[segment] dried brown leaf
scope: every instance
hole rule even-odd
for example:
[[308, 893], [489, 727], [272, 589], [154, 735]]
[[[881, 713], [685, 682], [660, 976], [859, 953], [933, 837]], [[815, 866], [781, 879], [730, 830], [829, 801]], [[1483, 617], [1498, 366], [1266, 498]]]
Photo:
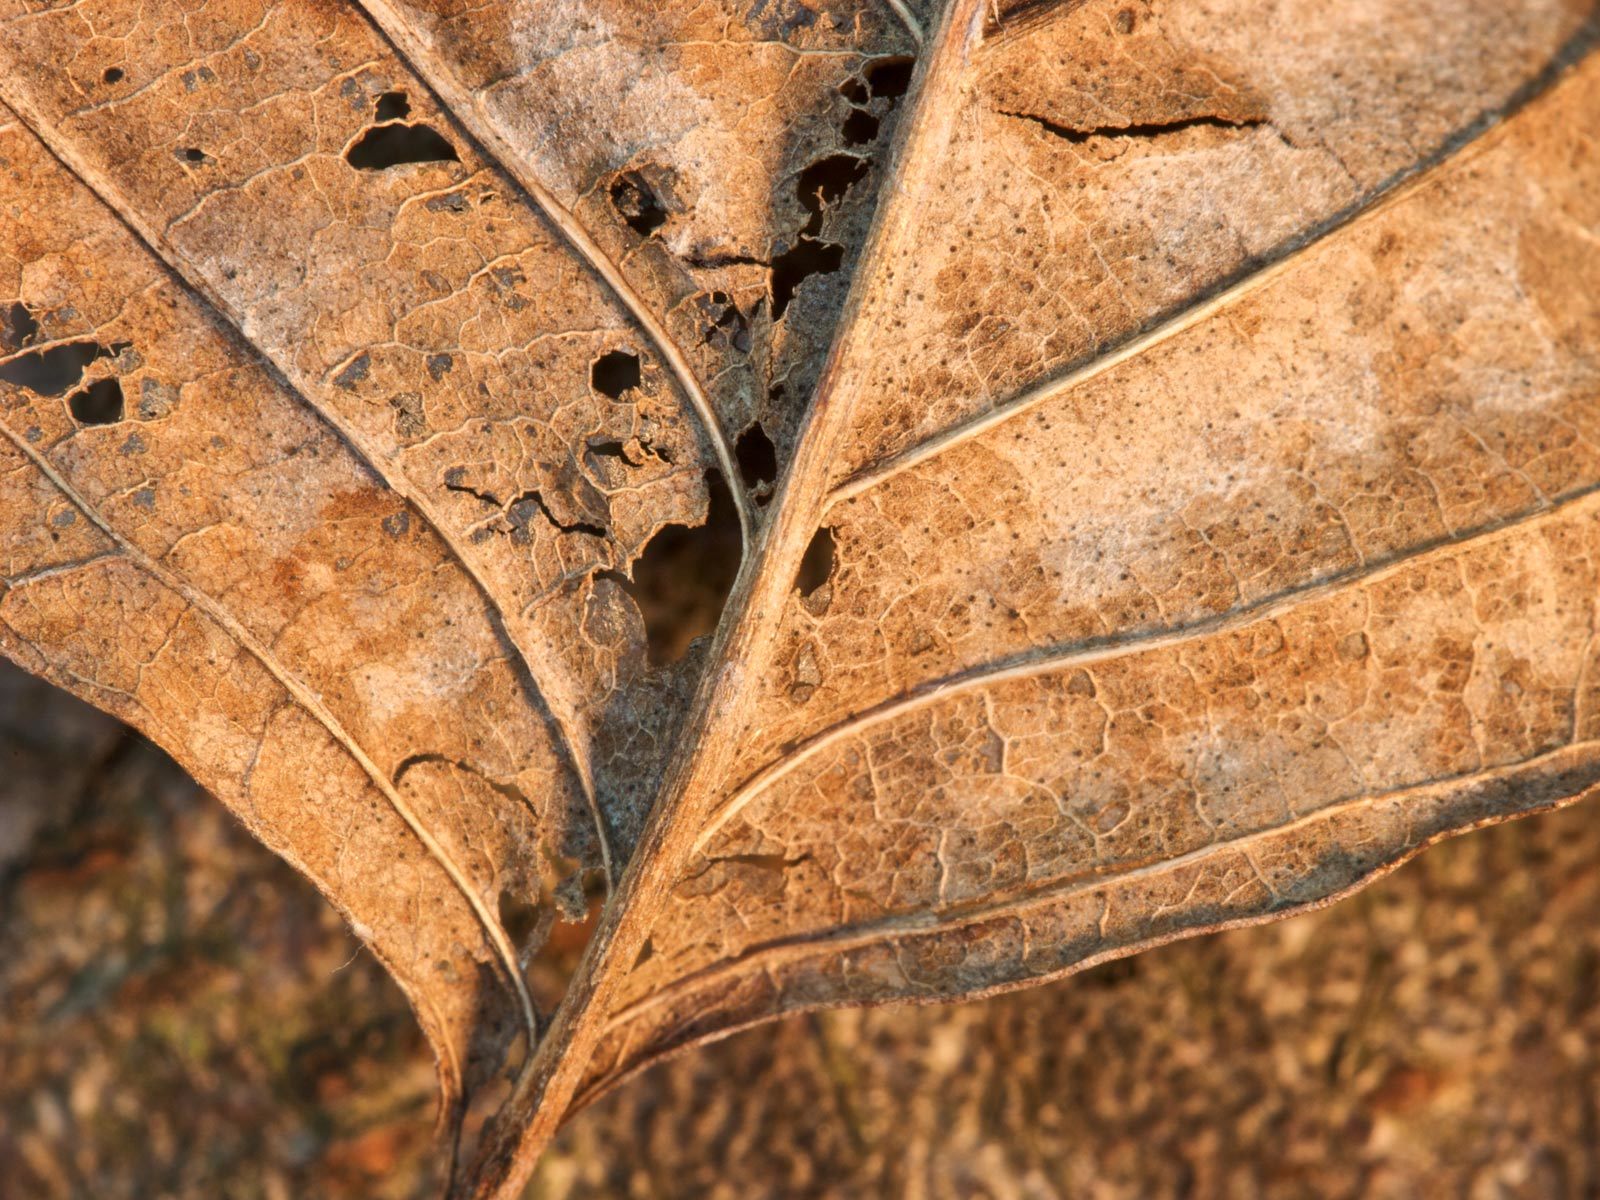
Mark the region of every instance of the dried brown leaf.
[[1600, 165], [1588, 123], [1600, 100], [1589, 5], [1161, 0], [749, 5], [282, 0], [159, 19], [122, 0], [37, 9], [0, 3], [0, 548], [0, 650], [146, 731], [337, 903], [407, 989], [442, 1063], [447, 1140], [500, 1105], [456, 1180], [462, 1194], [512, 1195], [564, 1114], [677, 1047], [806, 1007], [975, 996], [1056, 976], [1166, 940], [1326, 904], [1451, 832], [1568, 802], [1600, 784], [1594, 638], [1600, 582]]

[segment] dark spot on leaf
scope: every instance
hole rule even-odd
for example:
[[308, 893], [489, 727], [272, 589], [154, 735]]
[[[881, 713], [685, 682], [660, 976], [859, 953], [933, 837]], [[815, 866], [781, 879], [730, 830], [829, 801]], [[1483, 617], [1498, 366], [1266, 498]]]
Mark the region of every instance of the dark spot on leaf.
[[402, 510], [382, 519], [381, 526], [385, 533], [394, 538], [398, 538], [407, 533], [410, 527], [410, 513], [406, 510]]
[[470, 207], [470, 200], [465, 194], [459, 191], [453, 191], [442, 195], [434, 196], [425, 201], [425, 207], [432, 212], [449, 212], [458, 214], [468, 211]]
[[796, 587], [803, 597], [810, 597], [828, 582], [833, 572], [835, 557], [835, 544], [832, 531], [828, 526], [818, 528], [804, 554], [796, 578]]
[[[447, 468], [443, 475], [443, 483], [447, 490], [461, 492], [483, 498], [481, 494], [465, 482], [466, 474], [466, 467], [457, 465]], [[498, 507], [498, 500], [490, 497], [485, 501]]]
[[179, 390], [172, 385], [158, 379], [147, 377], [141, 381], [137, 415], [142, 420], [155, 420], [166, 415], [178, 404]]
[[389, 403], [395, 412], [395, 430], [399, 438], [409, 441], [419, 437], [427, 432], [427, 428], [421, 394], [409, 391], [396, 394], [389, 398]]
[[431, 378], [436, 382], [453, 369], [453, 357], [447, 353], [428, 355], [426, 362], [426, 368]]
[[614, 208], [628, 226], [641, 236], [647, 237], [668, 220], [668, 213], [661, 201], [649, 184], [638, 172], [628, 172], [617, 177], [610, 186], [610, 197]]
[[379, 123], [400, 120], [409, 115], [410, 107], [406, 94], [400, 90], [382, 93], [377, 99], [375, 109], [375, 121]]
[[641, 946], [635, 959], [633, 966], [635, 970], [654, 956], [654, 951], [653, 940], [647, 937]]
[[371, 127], [346, 153], [347, 161], [354, 167], [364, 170], [381, 170], [408, 164], [435, 162], [459, 162], [459, 154], [453, 145], [429, 125], [392, 123]]
[[134, 505], [147, 509], [153, 509], [155, 502], [155, 488], [147, 487], [135, 491], [131, 498]]
[[603, 354], [593, 362], [591, 370], [591, 383], [596, 391], [613, 399], [619, 399], [628, 390], [639, 386], [642, 380], [641, 361], [637, 354], [622, 350], [613, 350]]
[[1347, 662], [1356, 662], [1365, 659], [1369, 652], [1369, 644], [1364, 633], [1357, 631], [1346, 636], [1337, 643], [1336, 650], [1340, 658]]
[[345, 390], [353, 390], [356, 385], [367, 377], [370, 369], [370, 355], [364, 352], [355, 358], [333, 377], [335, 385]]

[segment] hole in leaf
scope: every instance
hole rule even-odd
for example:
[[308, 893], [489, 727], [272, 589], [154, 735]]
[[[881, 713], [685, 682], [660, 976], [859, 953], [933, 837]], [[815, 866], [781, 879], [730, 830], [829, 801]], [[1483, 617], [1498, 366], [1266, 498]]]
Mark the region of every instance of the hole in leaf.
[[701, 305], [708, 321], [701, 339], [707, 344], [719, 344], [731, 347], [745, 354], [752, 348], [748, 320], [726, 291], [716, 290], [702, 298]]
[[613, 399], [620, 399], [627, 390], [638, 387], [642, 379], [641, 363], [638, 355], [628, 351], [614, 350], [602, 355], [593, 362], [591, 369], [591, 383], [595, 390]]
[[777, 463], [775, 447], [759, 422], [753, 424], [741, 434], [736, 445], [736, 458], [746, 487], [754, 490], [773, 483], [777, 476]]
[[96, 381], [71, 395], [68, 401], [69, 410], [75, 419], [85, 425], [112, 424], [122, 419], [124, 408], [124, 399], [120, 384], [114, 377]]
[[629, 463], [623, 442], [615, 440], [601, 440], [586, 442], [585, 451], [596, 459], [610, 459], [622, 463]]
[[843, 247], [836, 243], [819, 242], [809, 237], [802, 236], [793, 248], [774, 259], [772, 264], [771, 285], [774, 319], [782, 317], [800, 284], [812, 275], [830, 273], [839, 269], [843, 258]]
[[796, 578], [796, 587], [803, 597], [810, 597], [828, 582], [833, 572], [835, 557], [835, 544], [832, 531], [828, 526], [818, 528], [804, 554]]
[[916, 60], [908, 56], [890, 56], [877, 59], [867, 64], [863, 73], [867, 86], [873, 98], [885, 98], [896, 99], [903, 96], [909, 88]]
[[430, 126], [423, 124], [411, 125], [393, 123], [372, 127], [347, 151], [346, 158], [351, 165], [361, 170], [382, 170], [401, 165], [434, 162], [459, 162], [459, 154], [450, 142]]
[[400, 91], [391, 91], [381, 94], [376, 102], [375, 121], [379, 123], [403, 119], [410, 114], [410, 106], [405, 93]]
[[177, 150], [176, 154], [179, 159], [190, 164], [203, 164], [212, 160], [203, 149], [196, 147], [188, 147]]
[[0, 365], [0, 381], [23, 387], [41, 395], [58, 396], [80, 383], [85, 367], [108, 352], [94, 342], [73, 342], [22, 355]]
[[841, 126], [841, 133], [847, 145], [865, 145], [876, 139], [880, 129], [880, 120], [867, 110], [854, 108]]
[[13, 351], [21, 348], [30, 342], [37, 335], [39, 327], [36, 319], [25, 305], [18, 301], [11, 304], [0, 320], [0, 351]]
[[838, 202], [850, 187], [864, 177], [868, 169], [867, 161], [854, 155], [836, 154], [826, 156], [811, 163], [800, 173], [797, 183], [797, 194], [801, 202], [813, 215], [806, 225], [804, 233], [814, 234], [820, 231], [820, 219], [824, 209]]
[[501, 889], [498, 899], [498, 912], [500, 923], [514, 946], [521, 949], [537, 926], [539, 910], [537, 905], [516, 896], [507, 889]]
[[864, 177], [868, 169], [867, 161], [852, 155], [836, 154], [814, 161], [801, 172], [796, 184], [798, 198], [810, 214], [794, 246], [772, 260], [770, 282], [774, 320], [782, 317], [800, 284], [812, 275], [835, 272], [842, 264], [844, 250], [842, 245], [817, 239], [826, 209], [840, 200], [852, 185]]
[[699, 526], [669, 525], [658, 531], [632, 565], [631, 582], [607, 571], [606, 576], [622, 584], [638, 604], [645, 623], [650, 665], [659, 667], [680, 661], [695, 640], [713, 633], [738, 570], [742, 546], [739, 522], [730, 491], [718, 471], [710, 470], [705, 475], [709, 496], [709, 510], [706, 522]]
[[845, 98], [855, 105], [864, 105], [869, 102], [871, 95], [864, 81], [859, 78], [852, 76], [840, 84], [838, 90]]
[[657, 195], [644, 178], [636, 172], [628, 172], [618, 177], [611, 185], [610, 196], [613, 206], [628, 226], [641, 236], [647, 237], [668, 220], [667, 211]]
[[506, 514], [512, 528], [513, 541], [519, 544], [526, 544], [528, 526], [536, 516], [542, 517], [558, 530], [564, 533], [580, 533], [599, 538], [607, 537], [607, 531], [603, 526], [577, 519], [565, 523], [550, 509], [541, 492], [534, 490], [518, 495], [506, 508]]
[[109, 84], [115, 84], [123, 80], [125, 76], [125, 72], [122, 68], [113, 66], [106, 69], [103, 73], [102, 78], [104, 83]]

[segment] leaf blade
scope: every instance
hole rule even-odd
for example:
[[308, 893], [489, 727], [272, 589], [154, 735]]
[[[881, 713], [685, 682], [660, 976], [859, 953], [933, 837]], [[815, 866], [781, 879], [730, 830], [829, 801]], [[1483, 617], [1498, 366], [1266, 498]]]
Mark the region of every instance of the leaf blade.
[[[927, 908], [937, 911], [943, 900], [943, 883], [938, 896], [918, 888], [922, 885], [907, 884], [904, 896], [892, 901], [885, 897], [897, 894], [889, 880], [902, 869], [913, 879], [921, 879], [924, 875], [941, 876], [951, 868], [943, 864], [945, 839], [949, 837], [972, 839], [978, 835], [963, 822], [961, 805], [965, 804], [973, 810], [974, 819], [1006, 810], [969, 782], [965, 791], [959, 783], [963, 766], [953, 765], [951, 769], [957, 777], [957, 783], [936, 785], [930, 781], [938, 778], [937, 764], [941, 754], [949, 754], [957, 765], [963, 763], [975, 752], [958, 750], [959, 734], [937, 754], [925, 746], [926, 734], [903, 728], [898, 736], [884, 739], [876, 771], [870, 766], [857, 766], [840, 773], [827, 785], [806, 783], [784, 792], [782, 798], [772, 797], [774, 813], [780, 811], [790, 816], [787, 825], [780, 821], [775, 829], [769, 819], [764, 827], [746, 828], [733, 836], [716, 837], [715, 817], [709, 833], [700, 825], [695, 842], [706, 854], [696, 862], [692, 857], [680, 870], [677, 901], [663, 903], [663, 908], [649, 913], [641, 922], [655, 924], [649, 940], [652, 951], [647, 965], [634, 968], [631, 980], [619, 990], [619, 1004], [626, 1006], [648, 1004], [654, 989], [660, 987], [672, 988], [678, 986], [674, 981], [700, 970], [717, 970], [722, 968], [704, 965], [710, 963], [739, 961], [740, 945], [782, 944], [782, 938], [816, 936], [820, 945], [826, 943], [827, 934], [819, 931], [829, 929], [832, 918], [817, 914], [849, 912], [858, 907], [864, 912], [897, 912], [916, 914], [904, 918], [914, 926]], [[873, 616], [880, 612], [889, 613], [889, 599], [909, 594], [916, 585], [919, 578], [926, 578], [934, 555], [949, 554], [956, 564], [970, 559], [963, 544], [964, 536], [958, 523], [954, 528], [938, 528], [927, 530], [920, 567], [914, 554], [905, 568], [909, 573], [903, 581], [895, 572], [901, 568], [896, 564], [886, 583], [882, 610], [876, 596], [852, 587], [848, 571], [841, 577], [835, 568], [835, 577], [830, 582], [831, 598], [820, 602], [825, 607], [831, 605], [845, 614], [839, 623], [844, 632], [830, 642], [819, 618], [802, 611], [803, 605], [790, 605], [784, 622], [789, 628], [785, 630], [775, 622], [767, 627], [767, 637], [783, 643], [776, 651], [766, 651], [766, 658], [748, 652], [726, 654], [729, 660], [738, 662], [766, 687], [766, 693], [754, 699], [747, 696], [744, 701], [747, 713], [753, 711], [764, 714], [765, 721], [754, 744], [748, 736], [738, 733], [727, 735], [728, 742], [742, 743], [743, 754], [742, 764], [734, 770], [761, 783], [770, 778], [769, 768], [762, 764], [773, 762], [774, 753], [789, 754], [798, 746], [803, 751], [834, 748], [834, 743], [847, 740], [847, 735], [813, 734], [816, 729], [853, 731], [865, 713], [875, 716], [880, 712], [898, 711], [898, 700], [879, 700], [883, 696], [911, 695], [914, 699], [913, 707], [925, 705], [931, 709], [947, 698], [942, 694], [951, 682], [965, 677], [930, 670], [927, 666], [914, 667], [903, 649], [897, 646], [887, 655], [847, 644], [852, 624], [870, 629]], [[819, 957], [815, 977], [791, 979], [792, 994], [806, 998], [790, 1007], [785, 1005], [780, 991], [765, 1005], [728, 1000], [736, 1012], [730, 1014], [722, 1007], [723, 999], [701, 996], [699, 1005], [691, 1003], [680, 1009], [675, 1007], [663, 1023], [663, 1032], [654, 1035], [649, 1027], [643, 1030], [613, 1029], [612, 1044], [600, 1053], [609, 1056], [584, 1085], [588, 1096], [610, 1085], [609, 1071], [625, 1073], [650, 1060], [657, 1051], [650, 1048], [652, 1035], [665, 1039], [656, 1048], [663, 1053], [699, 1038], [714, 1036], [731, 1028], [737, 1028], [754, 1019], [764, 1019], [780, 1012], [816, 1006], [851, 1002], [849, 977], [856, 979], [854, 1000], [871, 1003], [873, 971], [856, 974], [841, 969], [839, 964]], [[879, 676], [863, 673], [861, 682], [850, 682], [853, 690], [842, 692], [849, 699], [837, 700], [838, 708], [825, 707], [796, 720], [791, 715], [801, 705], [816, 706], [814, 699], [801, 699], [785, 705], [779, 697], [789, 678], [797, 678], [772, 669], [771, 664], [775, 656], [789, 655], [814, 643], [803, 640], [820, 633], [817, 637], [817, 661], [822, 662], [824, 652], [836, 661], [860, 661], [878, 669], [881, 660], [888, 664], [889, 672]], [[896, 520], [908, 527], [914, 522], [926, 522], [928, 513], [943, 494], [946, 499], [962, 487], [968, 487], [980, 495], [985, 487], [992, 488], [996, 479], [994, 460], [983, 456], [967, 455], [959, 467], [952, 467], [938, 483], [900, 501], [893, 509]], [[1577, 505], [1580, 513], [1587, 514], [1593, 464], [1572, 466], [1574, 474], [1571, 489], [1549, 499], [1524, 475], [1523, 480], [1531, 490], [1522, 492], [1530, 507], [1518, 508], [1516, 497], [1509, 491], [1501, 502], [1513, 505], [1503, 510], [1510, 521], [1517, 522], [1541, 511], [1547, 503]], [[1578, 194], [1567, 189], [1578, 186], [1588, 166], [1580, 151], [1574, 159], [1561, 160], [1564, 144], [1559, 137], [1553, 138], [1548, 154], [1540, 162], [1540, 169], [1551, 172], [1549, 178], [1560, 181], [1546, 202], [1553, 211], [1571, 203], [1565, 197]], [[886, 528], [873, 530], [870, 536], [864, 534], [851, 541], [847, 525], [842, 526], [838, 520], [831, 520], [835, 542], [839, 541], [842, 530], [845, 540], [840, 551], [848, 559], [853, 548], [863, 557], [872, 558], [873, 571], [883, 574], [886, 549], [897, 545], [897, 537], [903, 537], [905, 530], [898, 530], [896, 535], [885, 536], [885, 530], [893, 522], [879, 522]], [[1167, 327], [1148, 340], [1135, 343], [1135, 353], [1114, 356], [1102, 365], [1094, 358], [1082, 373], [1067, 377], [1072, 383], [1087, 384], [1104, 371], [1112, 371], [1125, 362], [1133, 363], [1167, 339], [1183, 332], [1191, 325], [1180, 318], [1178, 327]], [[1571, 124], [1572, 114], [1583, 109], [1582, 90], [1588, 83], [1568, 80], [1554, 99], [1547, 97], [1532, 109], [1548, 114], [1545, 118], [1553, 129], [1561, 129]], [[1006, 523], [1004, 519], [989, 523], [998, 531], [993, 561], [997, 564], [995, 572], [974, 588], [976, 595], [967, 598], [974, 601], [986, 593], [992, 602], [1008, 600], [1007, 589], [1013, 585], [1001, 571], [1008, 543], [998, 540], [998, 535], [1005, 533]], [[1592, 628], [1587, 636], [1582, 628], [1551, 627], [1548, 636], [1548, 663], [1553, 666], [1557, 658], [1569, 658], [1576, 649], [1592, 642]], [[1584, 60], [1592, 34], [1580, 30], [1568, 47], [1540, 77], [1545, 83], [1532, 85], [1528, 90], [1534, 92], [1554, 80], [1572, 59], [1581, 59], [1591, 75], [1593, 71], [1592, 57]], [[972, 670], [980, 673], [973, 678], [981, 678], [984, 653], [1005, 644], [995, 624], [981, 626], [970, 642], [977, 659], [953, 659], [959, 670]], [[896, 808], [895, 790], [905, 788], [907, 797], [913, 797], [933, 786], [947, 787], [946, 798], [939, 803], [924, 806], [920, 816], [911, 816], [912, 800], [906, 799], [907, 809]], [[875, 498], [871, 487], [846, 484], [850, 491], [839, 497], [840, 510], [870, 509]], [[1014, 529], [1024, 529], [1030, 538], [1041, 534], [1040, 519], [1045, 513], [1025, 510], [1018, 512], [1016, 502], [1008, 499], [1001, 509], [1017, 513]], [[890, 890], [863, 898], [851, 892], [849, 881], [870, 877], [873, 861], [883, 864], [884, 879], [872, 885]], [[989, 707], [988, 721], [993, 724], [998, 713], [1002, 722], [1009, 715], [1029, 712], [1035, 705], [1013, 697], [1007, 701], [996, 700]], [[1113, 622], [1105, 640], [1113, 645], [1118, 641], [1120, 631], [1125, 628], [1138, 629], [1144, 622], [1158, 628], [1161, 623], [1152, 615], [1147, 618]], [[1462, 174], [1477, 168], [1473, 165], [1503, 139], [1497, 135], [1464, 157], [1457, 167]], [[1220, 304], [1198, 310], [1203, 317], [1221, 317], [1231, 303], [1250, 293], [1246, 286], [1237, 292], [1224, 294]], [[883, 763], [895, 761], [905, 766], [903, 783], [886, 785], [882, 781]], [[1425, 189], [1429, 182], [1437, 183], [1441, 176], [1436, 173], [1397, 194], [1394, 203], [1399, 206]], [[1122, 501], [1115, 478], [1096, 484], [1106, 498], [1108, 511]], [[1577, 390], [1568, 394], [1580, 412], [1582, 407], [1582, 368], [1573, 368], [1574, 373], [1567, 385]], [[727, 911], [737, 912], [747, 927], [725, 935], [727, 921], [716, 914]], [[1336, 572], [1337, 577], [1357, 579], [1368, 561], [1367, 555], [1354, 559], [1351, 568]], [[1493, 114], [1488, 118], [1469, 121], [1464, 137], [1479, 135], [1495, 121]], [[1508, 327], [1522, 327], [1542, 319], [1537, 312], [1507, 319]], [[948, 984], [932, 990], [946, 994], [981, 993], [980, 987], [966, 988]], [[852, 814], [850, 803], [861, 804], [862, 793], [876, 797], [870, 810]], [[755, 793], [729, 785], [725, 792], [732, 794], [736, 803], [750, 799]], [[927, 839], [894, 832], [908, 827], [925, 826], [928, 831]], [[768, 614], [784, 606], [773, 596], [769, 596], [759, 608]], [[852, 776], [860, 780], [860, 792], [851, 800], [849, 789], [842, 785]], [[1521, 130], [1538, 129], [1538, 121], [1524, 113], [1519, 119]], [[1024, 653], [1017, 660], [1019, 674], [1030, 675], [1036, 668], [1028, 664]], [[822, 410], [830, 404], [841, 403], [836, 395], [825, 392], [819, 403]], [[1571, 319], [1577, 322], [1572, 337], [1580, 345], [1587, 334], [1576, 332], [1576, 328], [1583, 325], [1584, 317], [1575, 316]], [[1049, 837], [1037, 837], [1035, 841], [1040, 853], [1050, 852]], [[1577, 618], [1592, 621], [1592, 611], [1580, 608], [1573, 611]], [[774, 876], [765, 865], [768, 860], [775, 864], [781, 860], [784, 868]], [[863, 418], [875, 431], [877, 423], [874, 412], [869, 408]], [[985, 422], [983, 432], [997, 431], [1002, 421]], [[1454, 538], [1459, 530], [1447, 522], [1443, 527], [1446, 536]], [[1497, 730], [1495, 734], [1515, 743], [1511, 729]], [[743, 864], [749, 861], [750, 866], [720, 868], [714, 865], [720, 862]], [[830, 712], [844, 714], [839, 724], [829, 725]], [[985, 864], [980, 853], [972, 869], [981, 872]], [[675, 919], [672, 915], [672, 903], [679, 903], [683, 909]], [[829, 882], [830, 871], [842, 876], [845, 882]], [[1503, 170], [1502, 178], [1522, 178], [1513, 170], [1507, 171]], [[891, 322], [881, 316], [876, 324], [879, 328], [892, 326]], [[674, 961], [680, 946], [693, 948]], [[937, 848], [933, 844], [933, 831], [942, 831]], [[1098, 412], [1118, 412], [1114, 405], [1106, 405]], [[753, 965], [750, 979], [759, 979], [758, 965]], [[726, 935], [729, 943], [718, 949], [717, 940]], [[808, 694], [816, 688], [812, 681], [804, 680]], [[722, 703], [731, 709], [738, 701], [725, 698]], [[1238, 661], [1239, 655], [1223, 655], [1223, 661]], [[1530, 578], [1539, 578], [1544, 569], [1528, 572]], [[909, 271], [905, 277], [918, 282], [921, 277]], [[1413, 541], [1402, 543], [1410, 548], [1426, 544]], [[1404, 563], [1397, 560], [1393, 570], [1404, 571]], [[799, 878], [790, 885], [785, 877], [791, 873]], [[1516, 476], [1515, 464], [1511, 463], [1508, 479]], [[1131, 472], [1122, 478], [1132, 481], [1140, 477]], [[803, 460], [795, 470], [804, 472], [808, 465]], [[1374, 561], [1386, 563], [1385, 553], [1377, 555]], [[1262, 282], [1270, 284], [1277, 278], [1276, 272]], [[807, 913], [803, 905], [813, 903], [815, 911]], [[1271, 376], [1263, 374], [1264, 386], [1270, 386]], [[942, 719], [929, 717], [929, 722], [937, 727]], [[1156, 454], [1164, 443], [1157, 439], [1154, 443]], [[1487, 528], [1494, 529], [1497, 518], [1490, 518]], [[1074, 578], [1090, 578], [1086, 569]], [[1219, 355], [1214, 360], [1225, 365], [1227, 358]], [[1480, 444], [1480, 451], [1490, 454], [1490, 447]], [[1546, 753], [1545, 749], [1535, 745], [1533, 753]], [[902, 990], [895, 996], [904, 1000], [908, 993]], [[938, 610], [934, 609], [927, 621], [934, 621]], [[967, 746], [973, 745], [974, 734], [967, 737]], [[873, 577], [863, 572], [862, 579], [869, 582]], [[1330, 582], [1327, 587], [1337, 591], [1338, 584]], [[1511, 102], [1514, 107], [1521, 102], [1514, 96]], [[1378, 210], [1380, 214], [1392, 206], [1384, 205]], [[743, 873], [736, 881], [732, 878], [736, 871]], [[679, 1027], [693, 1032], [680, 1035]], [[1171, 445], [1183, 445], [1182, 441], [1174, 439]], [[813, 737], [823, 738], [822, 742], [807, 740]], [[811, 929], [811, 934], [798, 933], [803, 929]], [[1343, 245], [1342, 239], [1329, 239], [1338, 244]], [[1572, 719], [1576, 728], [1576, 705]], [[887, 394], [895, 394], [892, 388], [885, 388]], [[917, 627], [913, 621], [908, 627], [914, 631]], [[808, 779], [815, 778], [814, 773], [806, 772]], [[695, 898], [704, 898], [696, 908]], [[952, 951], [959, 960], [961, 950]], [[1004, 823], [1005, 818], [996, 816], [995, 820]], [[1583, 68], [1577, 68], [1574, 74], [1582, 74]], [[1381, 568], [1380, 573], [1390, 570], [1388, 566]], [[877, 703], [882, 703], [883, 709], [874, 708]], [[788, 762], [786, 758], [778, 758], [779, 763]], [[870, 327], [874, 324], [870, 319], [865, 323]], [[909, 686], [909, 693], [899, 690]], [[1064, 853], [1058, 846], [1054, 853]], [[1236, 576], [1235, 588], [1241, 583]], [[1042, 731], [1036, 731], [1035, 736], [1042, 736]], [[1091, 637], [1086, 645], [1094, 645]], [[950, 661], [936, 657], [934, 661]], [[915, 284], [900, 284], [907, 288]], [[1052, 388], [1046, 394], [1056, 394]], [[1270, 587], [1265, 594], [1272, 596]], [[1174, 575], [1181, 573], [1174, 567]], [[1122, 411], [1133, 411], [1126, 406]], [[783, 767], [785, 773], [792, 768]]]
[[[413, 779], [404, 794], [362, 742], [377, 740], [397, 765], [419, 731], [402, 698], [376, 710], [327, 665], [325, 650], [345, 637], [366, 643], [370, 670], [420, 684], [459, 703], [463, 683], [483, 701], [508, 703], [501, 735], [512, 759], [477, 755], [485, 776], [508, 778], [554, 766], [539, 723], [517, 717], [522, 685], [472, 591], [445, 553], [324, 429], [297, 416], [276, 382], [228, 341], [136, 242], [15, 123], [6, 121], [8, 247], [31, 249], [35, 287], [73, 278], [91, 261], [94, 286], [69, 309], [38, 314], [45, 327], [69, 331], [73, 343], [111, 347], [89, 370], [127, 383], [126, 414], [111, 424], [79, 424], [60, 400], [16, 387], [6, 396], [3, 424], [6, 455], [4, 651], [131, 721], [170, 749], [261, 835], [298, 864], [358, 924], [408, 992], [441, 1060], [447, 1110], [477, 1078], [471, 1060], [505, 1035], [493, 993], [501, 988], [528, 1022], [519, 968], [480, 995], [476, 982], [450, 1003], [432, 985], [438, 966], [473, 975], [481, 962], [516, 963], [479, 889], [419, 816], [412, 800], [437, 805], [434, 786]], [[395, 877], [429, 892], [438, 929], [419, 937], [408, 893], [367, 892], [353, 884], [386, 856]], [[468, 761], [472, 704], [432, 715], [428, 737], [438, 750]], [[426, 565], [435, 582], [411, 597], [360, 562], [381, 546], [396, 565]], [[326, 585], [341, 574], [396, 595], [393, 603], [350, 605]], [[56, 215], [49, 227], [18, 228], [16, 221], [38, 205]], [[432, 867], [400, 865], [419, 845], [444, 879], [421, 886]], [[317, 791], [324, 803], [297, 817], [282, 804]], [[507, 812], [500, 819], [527, 834], [532, 814]], [[332, 635], [316, 630], [315, 616], [338, 612]], [[249, 401], [250, 417], [227, 413], [232, 399]], [[263, 505], [279, 518], [274, 528], [257, 523]], [[184, 451], [199, 442], [208, 455], [185, 462]], [[229, 551], [197, 558], [201, 542]], [[264, 577], [240, 568], [246, 559], [264, 567]], [[499, 854], [491, 837], [476, 853]], [[456, 650], [441, 649], [448, 629]]]

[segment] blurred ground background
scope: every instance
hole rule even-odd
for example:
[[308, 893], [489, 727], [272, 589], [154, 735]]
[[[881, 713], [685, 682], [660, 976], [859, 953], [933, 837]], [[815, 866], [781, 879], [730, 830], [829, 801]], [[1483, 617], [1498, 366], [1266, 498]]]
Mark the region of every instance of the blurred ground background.
[[[978, 1004], [822, 1014], [747, 1033], [657, 1067], [573, 1120], [530, 1191], [535, 1197], [995, 1197], [1600, 1197], [1600, 808], [1582, 806], [1448, 842], [1341, 906], [1286, 922], [1175, 945], [1058, 983]], [[426, 1196], [433, 1069], [399, 992], [307, 884], [255, 843], [156, 749], [56, 691], [0, 665], [0, 1199], [66, 1197], [368, 1198]]]

